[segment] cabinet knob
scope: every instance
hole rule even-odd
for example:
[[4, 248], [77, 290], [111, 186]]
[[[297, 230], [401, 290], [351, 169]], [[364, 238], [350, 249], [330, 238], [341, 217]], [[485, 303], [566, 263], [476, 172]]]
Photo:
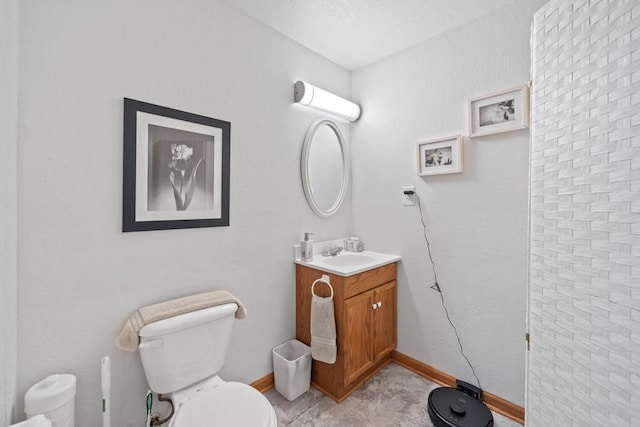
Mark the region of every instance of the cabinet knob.
[[378, 303], [377, 301], [377, 306], [379, 309], [382, 305], [382, 302], [380, 301]]
[[372, 309], [375, 310], [379, 307], [378, 306], [377, 303], [373, 303], [372, 305]]

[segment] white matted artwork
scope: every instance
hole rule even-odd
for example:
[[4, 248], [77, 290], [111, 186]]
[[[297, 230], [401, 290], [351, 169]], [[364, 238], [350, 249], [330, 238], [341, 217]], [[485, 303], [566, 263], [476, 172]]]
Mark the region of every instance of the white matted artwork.
[[417, 174], [420, 176], [425, 176], [441, 174], [459, 173], [463, 171], [463, 154], [462, 137], [459, 135], [446, 137], [426, 141], [418, 142], [416, 151], [417, 161]]
[[124, 161], [123, 184], [123, 232], [225, 226], [229, 226], [229, 205], [230, 123], [221, 120], [125, 98], [124, 103]]
[[523, 85], [475, 98], [469, 100], [469, 136], [474, 137], [494, 134], [528, 128], [529, 124], [529, 85]]

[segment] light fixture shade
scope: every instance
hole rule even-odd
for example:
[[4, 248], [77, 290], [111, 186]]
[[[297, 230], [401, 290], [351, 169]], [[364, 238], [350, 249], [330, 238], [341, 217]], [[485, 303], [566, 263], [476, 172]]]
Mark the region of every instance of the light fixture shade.
[[303, 81], [297, 81], [294, 85], [294, 102], [324, 111], [332, 114], [350, 122], [354, 122], [359, 118], [361, 110], [359, 105]]

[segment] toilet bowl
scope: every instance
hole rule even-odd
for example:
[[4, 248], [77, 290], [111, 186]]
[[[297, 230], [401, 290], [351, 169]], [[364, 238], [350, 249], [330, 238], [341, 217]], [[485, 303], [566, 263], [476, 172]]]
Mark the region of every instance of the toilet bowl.
[[15, 424], [8, 427], [51, 427], [52, 425], [51, 421], [47, 419], [44, 415], [37, 415], [31, 418], [30, 418], [25, 421]]
[[141, 328], [138, 334], [140, 338], [139, 351], [143, 367], [150, 389], [155, 393], [169, 396], [175, 412], [169, 421], [168, 427], [201, 427], [206, 425], [232, 427], [278, 427], [275, 411], [266, 397], [251, 386], [237, 382], [226, 382], [217, 375], [223, 365], [230, 340], [237, 304], [230, 303], [191, 312], [151, 323]]
[[259, 392], [252, 387], [242, 383], [234, 382], [223, 382], [217, 386], [198, 392], [177, 408], [169, 427], [190, 427], [203, 425], [203, 420], [209, 420], [212, 425], [235, 427], [277, 427], [277, 420], [275, 412], [268, 400]]

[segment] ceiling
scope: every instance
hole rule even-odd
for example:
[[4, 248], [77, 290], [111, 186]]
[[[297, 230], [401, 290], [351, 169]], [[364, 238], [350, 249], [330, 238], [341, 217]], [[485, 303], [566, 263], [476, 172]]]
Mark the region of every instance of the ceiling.
[[225, 0], [250, 16], [347, 69], [355, 70], [471, 21], [487, 13], [519, 0]]

